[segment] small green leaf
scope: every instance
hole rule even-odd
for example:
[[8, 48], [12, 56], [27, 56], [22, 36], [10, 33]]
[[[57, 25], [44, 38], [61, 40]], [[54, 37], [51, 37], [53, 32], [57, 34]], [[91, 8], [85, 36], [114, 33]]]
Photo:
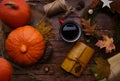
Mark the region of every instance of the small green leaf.
[[110, 73], [110, 65], [108, 61], [100, 57], [99, 57], [95, 59], [95, 63], [97, 64], [93, 65], [93, 67], [91, 69], [95, 76], [97, 80], [101, 80], [108, 77]]

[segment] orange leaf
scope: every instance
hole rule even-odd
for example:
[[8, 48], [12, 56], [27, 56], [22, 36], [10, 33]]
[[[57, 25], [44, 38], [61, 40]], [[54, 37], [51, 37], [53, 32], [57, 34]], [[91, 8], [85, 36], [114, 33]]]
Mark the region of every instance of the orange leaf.
[[95, 24], [91, 25], [90, 21], [91, 23], [91, 19], [86, 20], [82, 18], [81, 20], [80, 20], [82, 25], [84, 26], [83, 31], [84, 31], [86, 35], [94, 35], [95, 33], [95, 29], [97, 25], [98, 24]]
[[115, 50], [115, 46], [113, 42], [113, 38], [110, 38], [106, 35], [101, 36], [103, 37], [103, 40], [98, 40], [98, 43], [97, 41], [96, 46], [100, 47], [101, 48], [106, 48], [106, 53], [109, 53], [113, 50]]

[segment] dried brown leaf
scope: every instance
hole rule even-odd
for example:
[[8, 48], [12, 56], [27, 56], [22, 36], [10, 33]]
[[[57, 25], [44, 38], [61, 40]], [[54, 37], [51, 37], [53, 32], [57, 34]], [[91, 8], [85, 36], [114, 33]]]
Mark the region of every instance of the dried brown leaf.
[[80, 20], [82, 25], [84, 26], [83, 31], [84, 31], [86, 35], [94, 35], [95, 33], [95, 29], [97, 25], [98, 24], [95, 24], [91, 25], [91, 19], [89, 19], [87, 20], [82, 18], [81, 20]]
[[119, 13], [120, 15], [120, 7], [119, 9], [120, 5], [120, 0], [116, 0], [114, 1], [110, 4], [110, 6], [112, 11], [115, 12]]
[[97, 8], [95, 7], [99, 4], [100, 0], [93, 0], [90, 6], [90, 8]]

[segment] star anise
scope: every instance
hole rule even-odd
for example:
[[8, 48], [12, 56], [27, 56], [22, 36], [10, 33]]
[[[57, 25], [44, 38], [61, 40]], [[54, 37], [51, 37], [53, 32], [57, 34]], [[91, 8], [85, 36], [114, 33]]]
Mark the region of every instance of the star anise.
[[84, 26], [83, 31], [84, 31], [86, 35], [94, 35], [95, 33], [95, 29], [97, 25], [98, 24], [93, 24], [92, 26], [91, 21], [91, 19], [89, 19], [87, 20], [82, 18], [81, 20], [80, 20], [82, 25]]

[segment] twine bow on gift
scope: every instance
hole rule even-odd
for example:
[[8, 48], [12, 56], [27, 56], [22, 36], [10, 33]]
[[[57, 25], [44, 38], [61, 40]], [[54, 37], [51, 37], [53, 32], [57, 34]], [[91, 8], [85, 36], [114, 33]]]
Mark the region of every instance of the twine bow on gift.
[[[68, 60], [70, 60], [70, 61], [74, 61], [75, 63], [78, 63], [80, 65], [74, 68], [74, 66], [72, 67], [72, 69], [71, 69], [72, 70], [72, 69], [75, 69], [75, 73], [81, 72], [81, 70], [84, 68], [84, 63], [83, 63], [79, 60], [79, 58], [72, 59], [72, 58], [67, 57]], [[75, 64], [74, 65], [75, 65]]]

